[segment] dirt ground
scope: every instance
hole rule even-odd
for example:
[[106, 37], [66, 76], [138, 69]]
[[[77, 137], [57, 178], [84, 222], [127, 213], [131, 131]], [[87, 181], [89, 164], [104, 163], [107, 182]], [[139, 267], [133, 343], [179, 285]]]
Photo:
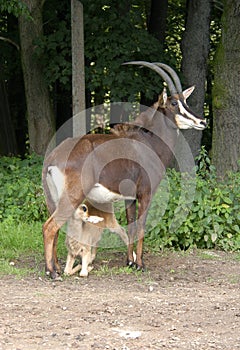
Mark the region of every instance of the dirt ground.
[[[138, 350], [143, 349], [178, 349], [185, 350], [228, 349], [235, 350], [240, 348], [240, 264], [235, 255], [221, 252], [196, 252], [185, 254], [170, 253], [161, 255], [145, 254], [145, 263], [148, 269], [145, 273], [140, 274], [121, 271], [111, 272], [114, 266], [122, 266], [126, 258], [122, 253], [113, 255], [107, 262], [99, 256], [96, 261], [95, 268], [87, 279], [74, 276], [55, 282], [38, 275], [20, 279], [13, 276], [5, 276], [0, 279], [0, 294], [1, 298], [0, 315], [0, 349], [82, 349]], [[105, 265], [105, 273], [101, 273], [104, 269], [100, 267]]]

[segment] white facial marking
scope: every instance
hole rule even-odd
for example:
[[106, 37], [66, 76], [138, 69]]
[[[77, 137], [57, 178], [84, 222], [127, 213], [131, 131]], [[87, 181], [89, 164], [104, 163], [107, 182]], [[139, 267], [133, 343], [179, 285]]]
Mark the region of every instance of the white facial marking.
[[194, 124], [194, 122], [193, 121], [183, 117], [182, 115], [178, 114], [177, 114], [175, 118], [176, 120], [177, 126], [178, 124], [179, 129], [188, 129], [193, 128]]
[[199, 119], [195, 117], [189, 112], [185, 109], [180, 100], [178, 100], [178, 104], [179, 106], [180, 112], [183, 116], [185, 115], [192, 120], [197, 123], [199, 122]]
[[205, 127], [205, 125], [201, 123], [203, 120], [197, 118], [184, 108], [181, 101], [179, 100], [178, 99], [178, 103], [179, 109], [181, 114], [177, 114], [176, 117], [176, 122], [179, 128], [181, 129], [185, 129], [194, 128], [200, 130], [204, 129]]

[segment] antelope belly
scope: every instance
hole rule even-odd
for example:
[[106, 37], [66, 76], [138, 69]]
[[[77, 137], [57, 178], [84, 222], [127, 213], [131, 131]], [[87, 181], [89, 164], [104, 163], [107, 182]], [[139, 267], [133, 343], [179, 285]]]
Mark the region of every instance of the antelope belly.
[[90, 191], [87, 196], [87, 200], [88, 199], [91, 201], [99, 203], [108, 203], [123, 200], [134, 200], [135, 198], [136, 197], [128, 196], [124, 196], [121, 194], [116, 193], [111, 191], [102, 185], [98, 183], [96, 183], [92, 189]]

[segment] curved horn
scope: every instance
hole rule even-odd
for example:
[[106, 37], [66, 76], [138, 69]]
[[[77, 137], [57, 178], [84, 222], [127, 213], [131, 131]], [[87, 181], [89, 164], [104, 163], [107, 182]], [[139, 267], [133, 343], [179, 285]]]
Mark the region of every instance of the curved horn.
[[176, 72], [169, 66], [163, 63], [157, 62], [152, 63], [156, 65], [156, 66], [161, 67], [166, 71], [169, 73], [173, 80], [176, 87], [178, 93], [181, 93], [182, 91], [182, 86], [179, 78]]
[[166, 72], [162, 69], [156, 65], [152, 63], [144, 61], [130, 61], [122, 64], [123, 65], [131, 64], [136, 65], [144, 66], [148, 67], [153, 70], [157, 72], [163, 79], [167, 84], [171, 95], [173, 95], [177, 93], [176, 87], [174, 85], [172, 80]]

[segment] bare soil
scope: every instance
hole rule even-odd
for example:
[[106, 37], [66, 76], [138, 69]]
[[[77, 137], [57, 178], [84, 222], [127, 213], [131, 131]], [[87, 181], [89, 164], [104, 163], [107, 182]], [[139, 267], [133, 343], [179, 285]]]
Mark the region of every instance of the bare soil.
[[[119, 269], [117, 273], [110, 268], [123, 266], [125, 259], [124, 254], [113, 254], [107, 262], [101, 256], [97, 257], [95, 268], [87, 279], [74, 276], [55, 282], [36, 274], [19, 280], [13, 276], [5, 276], [0, 279], [0, 294], [1, 298], [0, 315], [0, 349], [82, 349], [138, 350], [143, 349], [176, 349], [187, 350], [228, 349], [235, 350], [240, 348], [240, 263], [234, 254], [219, 252], [197, 252], [186, 254], [171, 253], [160, 255], [145, 253], [145, 263], [149, 270], [143, 273], [128, 273]], [[107, 265], [106, 273], [101, 273], [103, 265]]]

